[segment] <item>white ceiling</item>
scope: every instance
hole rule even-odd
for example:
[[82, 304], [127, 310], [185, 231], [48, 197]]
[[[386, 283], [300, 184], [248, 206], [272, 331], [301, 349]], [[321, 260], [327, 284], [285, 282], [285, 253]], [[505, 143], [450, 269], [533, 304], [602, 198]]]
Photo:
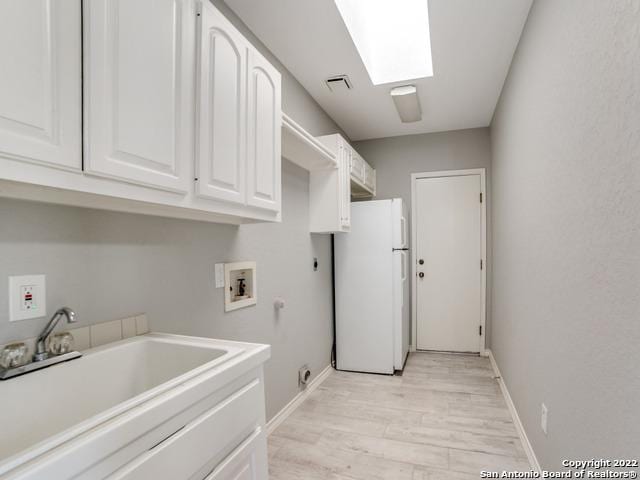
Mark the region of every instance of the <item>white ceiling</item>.
[[[429, 0], [429, 10], [434, 77], [408, 82], [417, 85], [423, 112], [423, 121], [409, 124], [401, 124], [389, 93], [394, 84], [373, 86], [333, 0], [224, 0], [280, 60], [349, 136], [355, 140], [488, 126], [490, 122], [531, 4], [533, 0]], [[326, 77], [347, 73], [353, 84], [352, 91], [332, 93], [324, 83]], [[402, 0], [388, 0], [398, 4]]]

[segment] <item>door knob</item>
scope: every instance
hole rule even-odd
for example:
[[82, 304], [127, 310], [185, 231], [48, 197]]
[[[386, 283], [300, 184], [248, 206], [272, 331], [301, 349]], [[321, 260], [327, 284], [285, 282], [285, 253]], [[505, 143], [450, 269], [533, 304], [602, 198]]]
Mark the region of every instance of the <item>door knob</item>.
[[422, 259], [420, 259], [418, 263], [421, 265], [425, 264], [424, 263], [424, 260]]
[[419, 272], [418, 276], [421, 278], [424, 278], [424, 272]]

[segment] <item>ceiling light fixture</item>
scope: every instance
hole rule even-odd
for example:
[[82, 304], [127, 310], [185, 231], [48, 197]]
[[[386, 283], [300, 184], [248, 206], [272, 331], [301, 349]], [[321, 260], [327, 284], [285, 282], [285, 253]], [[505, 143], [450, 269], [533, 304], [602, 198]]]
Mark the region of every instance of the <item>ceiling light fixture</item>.
[[391, 89], [390, 93], [401, 120], [404, 123], [409, 123], [418, 121], [422, 119], [422, 112], [417, 92], [417, 88], [413, 85], [406, 85]]
[[334, 0], [338, 9], [361, 57], [373, 84], [377, 85], [433, 76], [433, 72], [427, 0]]

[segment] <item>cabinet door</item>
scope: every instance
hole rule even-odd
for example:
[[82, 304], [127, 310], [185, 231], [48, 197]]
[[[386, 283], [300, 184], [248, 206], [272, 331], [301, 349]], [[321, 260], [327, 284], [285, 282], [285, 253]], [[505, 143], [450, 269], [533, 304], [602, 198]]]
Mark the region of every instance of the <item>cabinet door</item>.
[[84, 0], [85, 36], [85, 170], [90, 173], [172, 191], [185, 192], [190, 184], [190, 171], [193, 159], [192, 125], [190, 121], [193, 110], [193, 64], [195, 13], [190, 0]]
[[246, 440], [206, 477], [204, 480], [261, 480], [268, 478], [268, 465], [266, 449], [266, 437], [259, 429]]
[[365, 167], [365, 163], [364, 161], [355, 150], [352, 150], [352, 157], [350, 173], [352, 178], [356, 179], [360, 183], [364, 184], [364, 180], [365, 172], [364, 174]]
[[369, 186], [374, 196], [375, 196], [376, 192], [377, 185], [376, 176], [376, 170], [372, 168], [370, 177]]
[[[109, 480], [147, 480], [160, 479], [175, 480], [203, 478], [211, 472], [228, 454], [240, 442], [245, 446], [249, 445], [246, 452], [256, 451], [259, 445], [266, 447], [266, 440], [262, 432], [262, 426], [258, 426], [264, 402], [264, 391], [258, 378], [253, 381], [225, 399], [215, 407], [207, 411], [108, 477]], [[266, 458], [255, 455], [255, 460]], [[256, 442], [248, 444], [247, 438]], [[267, 478], [262, 475], [256, 478]]]
[[252, 49], [249, 52], [248, 85], [248, 126], [247, 201], [249, 205], [273, 211], [280, 211], [281, 205], [281, 80], [280, 73], [259, 54]]
[[244, 39], [223, 15], [209, 3], [209, 1], [205, 1], [198, 7], [201, 11], [198, 34], [198, 133], [196, 167], [197, 171], [196, 192], [199, 196], [242, 204], [246, 202], [245, 174], [246, 152], [246, 45]]
[[340, 205], [341, 225], [344, 227], [350, 227], [350, 210], [351, 194], [350, 173], [352, 158], [352, 151], [350, 147], [344, 146], [342, 149], [343, 153], [340, 167], [340, 183], [339, 187], [340, 199]]
[[81, 22], [80, 3], [76, 0], [2, 0], [0, 4], [0, 63], [2, 70], [0, 77], [0, 156], [20, 160], [43, 162], [50, 165], [81, 169]]

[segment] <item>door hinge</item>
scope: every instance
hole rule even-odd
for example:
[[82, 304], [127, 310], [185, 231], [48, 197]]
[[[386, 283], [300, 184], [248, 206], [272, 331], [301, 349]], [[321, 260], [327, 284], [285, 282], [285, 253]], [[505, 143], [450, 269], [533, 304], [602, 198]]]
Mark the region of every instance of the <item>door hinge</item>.
[[482, 336], [482, 325], [480, 325], [479, 328], [479, 335]]
[[480, 198], [480, 203], [483, 203], [483, 193], [481, 192], [479, 196]]
[[480, 263], [480, 269], [483, 270], [483, 261], [481, 258]]

